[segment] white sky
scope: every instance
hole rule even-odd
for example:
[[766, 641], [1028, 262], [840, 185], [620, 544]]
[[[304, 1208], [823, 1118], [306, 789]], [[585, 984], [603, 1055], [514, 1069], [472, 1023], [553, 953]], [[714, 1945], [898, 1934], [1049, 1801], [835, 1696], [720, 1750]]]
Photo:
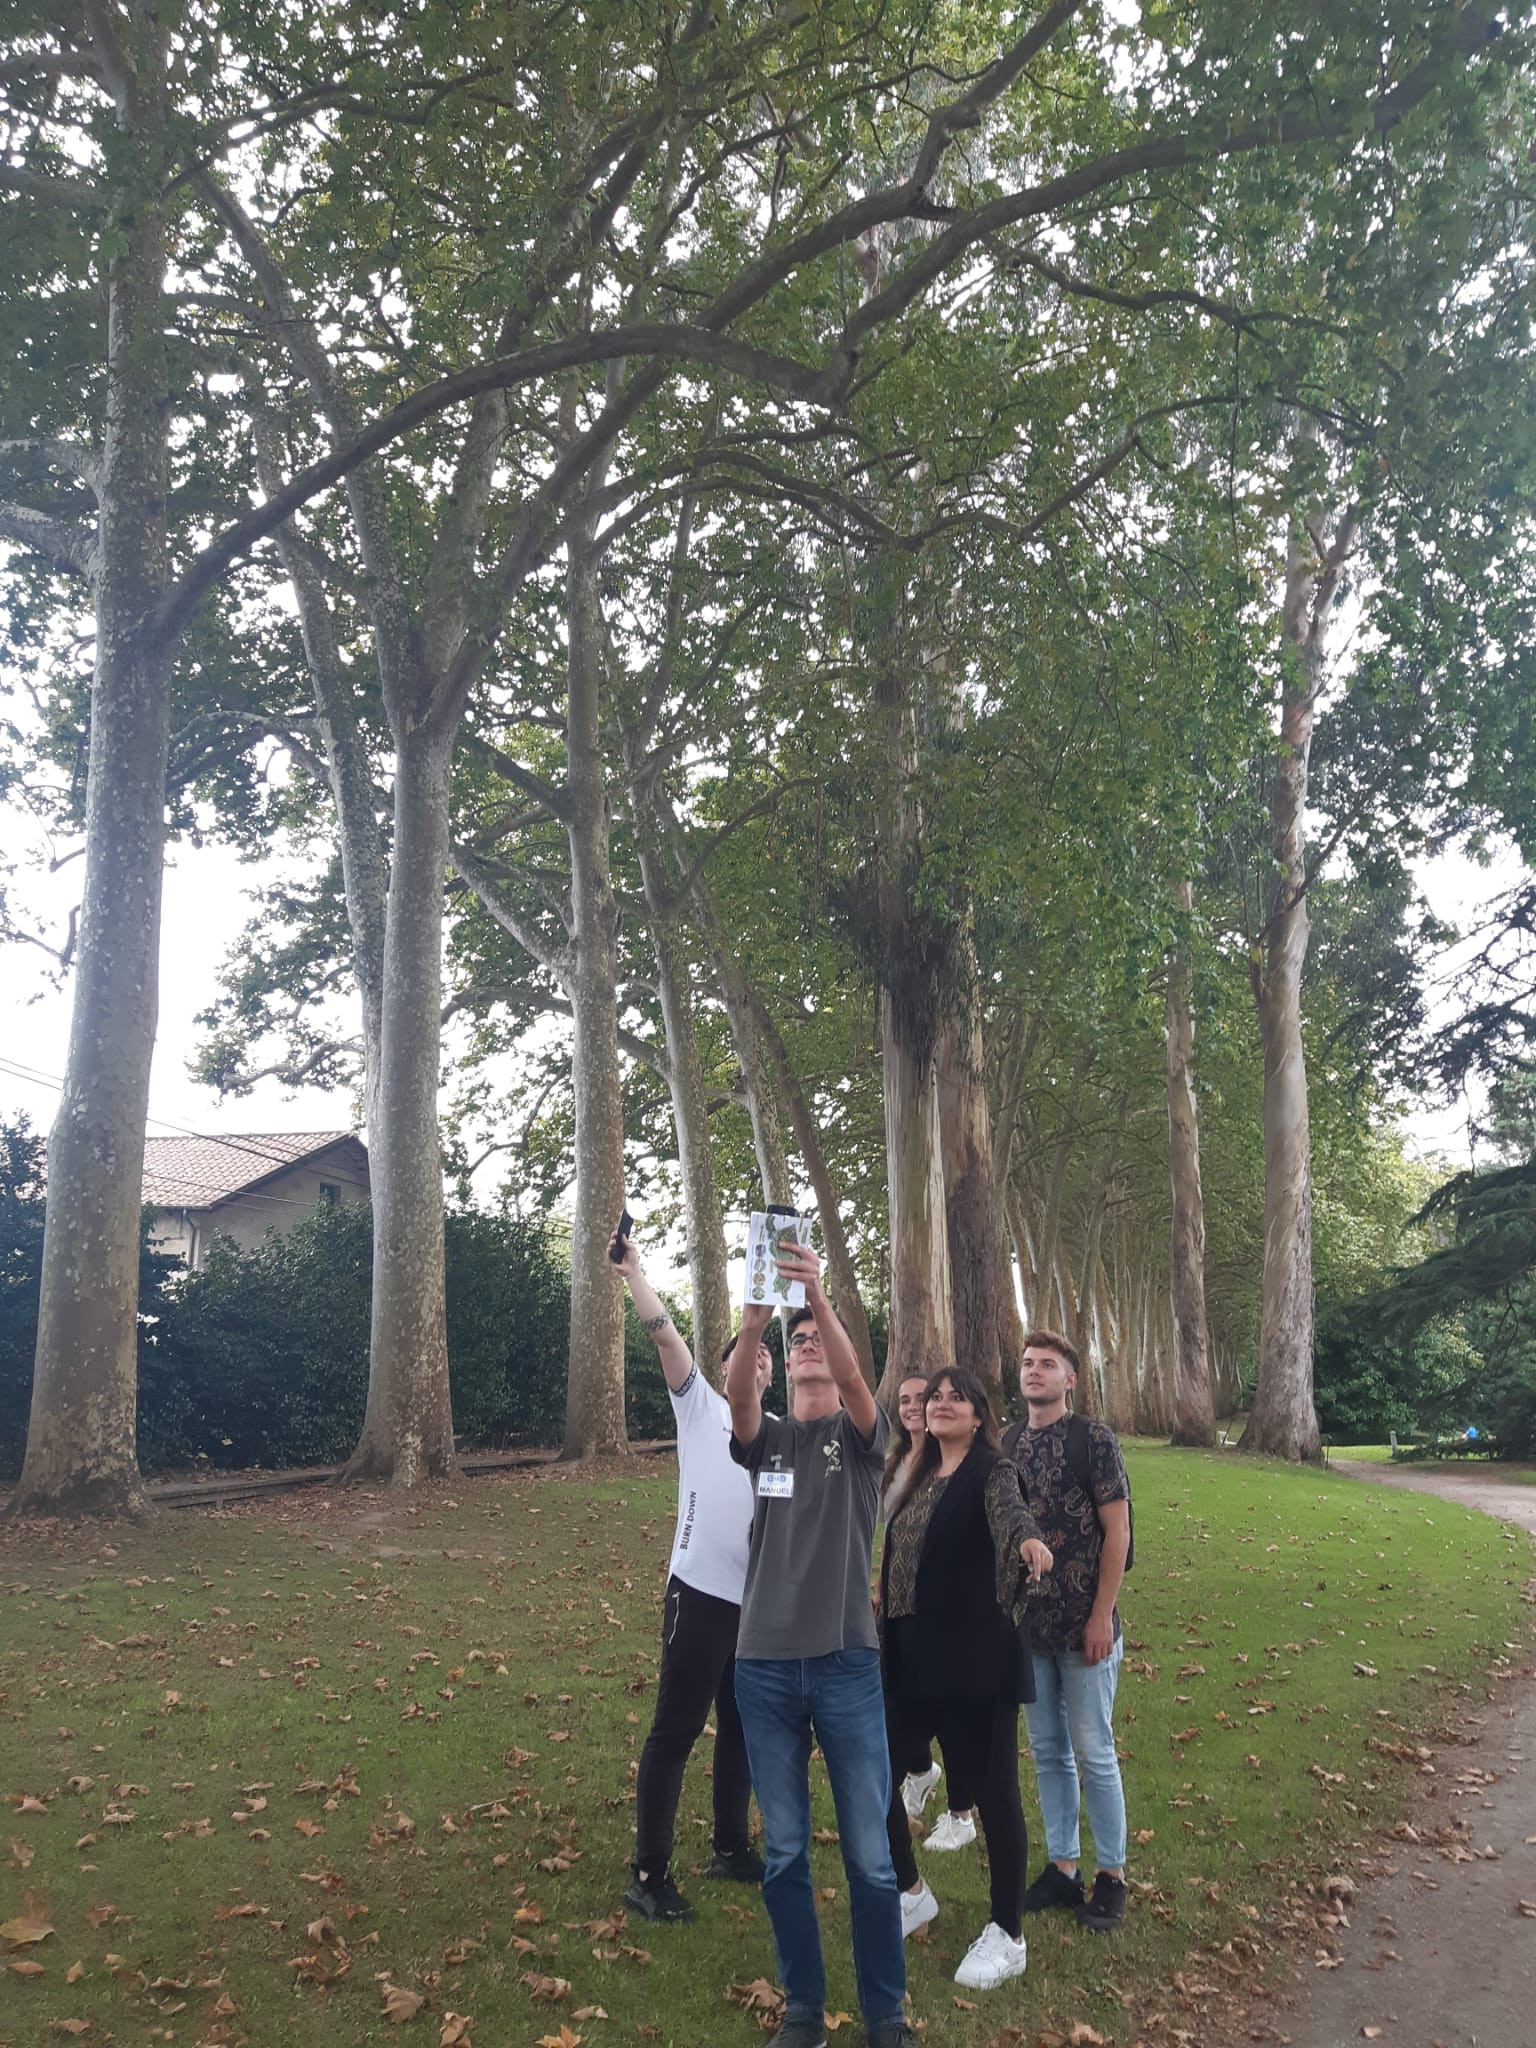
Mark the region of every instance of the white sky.
[[[179, 1127], [209, 1134], [335, 1128], [352, 1122], [349, 1097], [319, 1088], [292, 1090], [266, 1080], [249, 1096], [222, 1101], [186, 1071], [198, 1033], [195, 1018], [218, 994], [218, 965], [238, 939], [250, 909], [249, 894], [281, 871], [280, 864], [249, 865], [221, 845], [173, 847], [167, 871], [163, 923], [160, 1019], [150, 1094], [151, 1131]], [[25, 1111], [40, 1130], [49, 1127], [68, 1042], [71, 986], [61, 984], [41, 949], [17, 943], [0, 949], [0, 1115]], [[1464, 930], [1475, 928], [1479, 911], [1519, 877], [1521, 864], [1512, 850], [1484, 869], [1458, 854], [1444, 855], [1420, 868], [1419, 881], [1435, 913]], [[20, 875], [16, 897], [32, 907], [40, 932], [61, 935], [79, 888], [80, 864], [74, 861], [52, 876], [36, 871]], [[1466, 1159], [1466, 1104], [1417, 1106], [1403, 1120], [1415, 1149]], [[7, 852], [25, 857], [15, 838], [25, 823], [12, 812], [5, 817]], [[1444, 988], [1461, 947], [1438, 963], [1433, 981]], [[487, 1170], [487, 1192], [502, 1168], [494, 1160]], [[31, 1080], [8, 1069], [29, 1068], [40, 1078]]]

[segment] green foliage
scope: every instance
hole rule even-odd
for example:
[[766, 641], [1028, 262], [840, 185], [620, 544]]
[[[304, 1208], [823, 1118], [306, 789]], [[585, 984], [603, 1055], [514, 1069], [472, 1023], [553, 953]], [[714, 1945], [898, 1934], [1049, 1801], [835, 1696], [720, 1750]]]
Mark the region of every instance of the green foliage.
[[[216, 1468], [301, 1466], [345, 1461], [360, 1430], [367, 1387], [373, 1219], [366, 1205], [319, 1207], [291, 1231], [246, 1252], [217, 1236], [197, 1272], [147, 1248], [152, 1212], [146, 1211], [140, 1299], [138, 1432], [141, 1465], [152, 1472], [202, 1461]], [[447, 1322], [455, 1433], [464, 1448], [557, 1444], [565, 1421], [570, 1272], [560, 1239], [542, 1225], [510, 1217], [454, 1211], [446, 1219]], [[42, 1141], [22, 1122], [0, 1125], [0, 1479], [19, 1472], [28, 1421], [45, 1207], [41, 1177]], [[626, 1405], [630, 1434], [637, 1440], [669, 1439], [675, 1428], [654, 1345], [630, 1310], [626, 1322]], [[674, 1318], [687, 1337], [688, 1317], [675, 1307]]]

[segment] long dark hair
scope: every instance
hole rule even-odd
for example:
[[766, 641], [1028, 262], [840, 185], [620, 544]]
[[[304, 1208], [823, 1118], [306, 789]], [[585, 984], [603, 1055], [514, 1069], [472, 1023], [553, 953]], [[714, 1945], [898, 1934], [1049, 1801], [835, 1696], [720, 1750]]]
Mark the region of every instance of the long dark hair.
[[901, 1373], [896, 1386], [897, 1400], [892, 1418], [891, 1441], [881, 1480], [881, 1497], [885, 1495], [902, 1463], [912, 1448], [912, 1438], [900, 1416], [900, 1391], [907, 1381], [915, 1379], [924, 1381], [926, 1398], [927, 1376], [919, 1370]]
[[[929, 1376], [925, 1393], [925, 1407], [940, 1383], [947, 1381], [956, 1397], [970, 1403], [979, 1420], [979, 1427], [972, 1445], [980, 1444], [995, 1453], [1000, 1452], [1001, 1440], [994, 1407], [986, 1385], [978, 1376], [964, 1368], [945, 1366]], [[939, 1465], [941, 1453], [938, 1441], [929, 1429], [912, 1476], [912, 1491]]]

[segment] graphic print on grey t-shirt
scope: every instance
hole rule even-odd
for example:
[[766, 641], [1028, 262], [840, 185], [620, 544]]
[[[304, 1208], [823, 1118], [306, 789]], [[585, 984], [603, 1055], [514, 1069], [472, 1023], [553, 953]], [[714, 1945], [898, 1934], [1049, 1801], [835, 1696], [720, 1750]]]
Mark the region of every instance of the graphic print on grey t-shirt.
[[750, 1659], [784, 1660], [824, 1655], [846, 1648], [877, 1646], [869, 1591], [871, 1542], [890, 1423], [879, 1409], [871, 1441], [863, 1442], [844, 1410], [804, 1422], [765, 1416], [758, 1437], [746, 1447], [732, 1439], [731, 1454], [754, 1478], [755, 1509], [737, 1655]]

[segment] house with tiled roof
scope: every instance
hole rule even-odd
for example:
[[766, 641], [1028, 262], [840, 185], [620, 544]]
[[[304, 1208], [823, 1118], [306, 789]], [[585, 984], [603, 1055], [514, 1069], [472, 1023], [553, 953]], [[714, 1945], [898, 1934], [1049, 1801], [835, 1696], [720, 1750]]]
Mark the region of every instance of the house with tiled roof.
[[347, 1205], [369, 1200], [369, 1159], [364, 1144], [350, 1131], [214, 1136], [178, 1135], [147, 1138], [142, 1199], [157, 1212], [150, 1238], [156, 1249], [180, 1256], [189, 1267], [201, 1266], [213, 1236], [230, 1238], [242, 1249], [256, 1248], [271, 1230], [282, 1234], [321, 1204]]

